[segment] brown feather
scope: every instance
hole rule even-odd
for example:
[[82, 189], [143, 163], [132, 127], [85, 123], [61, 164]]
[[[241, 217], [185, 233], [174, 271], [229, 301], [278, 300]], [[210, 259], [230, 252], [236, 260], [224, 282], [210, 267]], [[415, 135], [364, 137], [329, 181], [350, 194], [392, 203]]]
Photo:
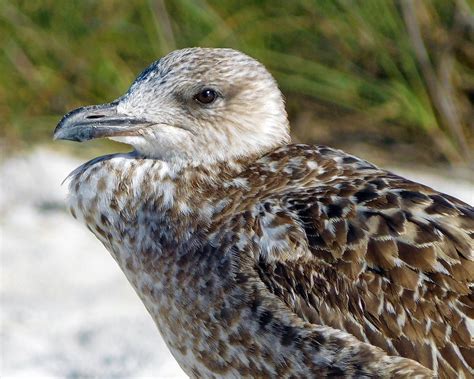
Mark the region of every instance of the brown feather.
[[396, 264], [396, 260], [398, 257], [398, 250], [395, 241], [391, 239], [387, 240], [378, 240], [370, 239], [367, 248], [367, 256], [366, 254], [367, 263], [373, 267], [379, 267], [386, 270], [394, 268]]
[[406, 289], [412, 290], [416, 290], [418, 286], [419, 275], [411, 269], [407, 267], [396, 267], [389, 271], [390, 278], [394, 283], [399, 285]]
[[437, 261], [435, 252], [433, 246], [423, 247], [418, 247], [402, 242], [397, 242], [399, 257], [406, 263], [410, 266], [417, 269], [424, 271], [430, 272], [435, 270], [436, 265]]

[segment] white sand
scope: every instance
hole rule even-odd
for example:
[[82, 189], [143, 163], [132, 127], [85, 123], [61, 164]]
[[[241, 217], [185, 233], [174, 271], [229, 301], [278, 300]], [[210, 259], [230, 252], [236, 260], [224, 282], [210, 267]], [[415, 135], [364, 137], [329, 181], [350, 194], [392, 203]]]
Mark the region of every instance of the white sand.
[[[9, 159], [0, 166], [1, 284], [0, 292], [1, 320], [0, 336], [1, 344], [0, 377], [5, 378], [87, 378], [92, 377], [109, 378], [150, 377], [159, 378], [186, 377], [168, 351], [148, 314], [116, 264], [103, 247], [87, 229], [75, 221], [66, 211], [64, 206], [65, 186], [59, 185], [71, 170], [80, 164], [78, 160], [42, 148], [28, 155]], [[401, 172], [406, 176], [459, 198], [469, 203], [474, 204], [474, 187], [472, 183], [413, 172]]]

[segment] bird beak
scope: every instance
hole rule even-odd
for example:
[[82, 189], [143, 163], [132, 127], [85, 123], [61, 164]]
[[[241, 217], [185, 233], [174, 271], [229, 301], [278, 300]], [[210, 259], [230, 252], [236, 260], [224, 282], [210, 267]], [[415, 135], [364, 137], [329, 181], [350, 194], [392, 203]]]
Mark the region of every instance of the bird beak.
[[118, 101], [106, 104], [82, 107], [74, 110], [64, 116], [54, 130], [53, 139], [68, 140], [80, 142], [92, 139], [105, 137], [128, 136], [138, 135], [141, 128], [152, 125], [152, 122], [132, 116], [121, 114], [117, 111]]

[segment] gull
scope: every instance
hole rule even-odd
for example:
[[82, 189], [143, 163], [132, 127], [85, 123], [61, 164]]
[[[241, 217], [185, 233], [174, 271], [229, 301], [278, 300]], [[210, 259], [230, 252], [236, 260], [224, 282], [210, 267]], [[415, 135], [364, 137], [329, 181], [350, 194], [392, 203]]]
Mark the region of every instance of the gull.
[[274, 78], [259, 61], [232, 49], [190, 48], [171, 52], [145, 69], [122, 97], [110, 103], [79, 108], [65, 115], [54, 130], [54, 139], [80, 141], [106, 137], [132, 146], [133, 152], [96, 157], [70, 173], [68, 202], [71, 214], [86, 225], [113, 256], [152, 317], [173, 356], [189, 377], [420, 377], [474, 377], [473, 341], [474, 209], [461, 201], [382, 169], [366, 161], [330, 147], [291, 143], [284, 99]]

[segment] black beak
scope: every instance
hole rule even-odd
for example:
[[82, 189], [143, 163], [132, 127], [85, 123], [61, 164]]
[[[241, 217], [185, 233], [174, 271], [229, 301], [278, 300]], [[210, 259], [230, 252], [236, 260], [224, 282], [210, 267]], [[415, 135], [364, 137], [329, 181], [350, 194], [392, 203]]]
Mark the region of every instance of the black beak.
[[153, 123], [146, 120], [118, 113], [117, 110], [118, 101], [106, 104], [82, 107], [74, 110], [64, 116], [54, 130], [53, 139], [69, 140], [80, 142], [96, 138], [122, 136], [129, 136], [138, 135], [140, 129]]

